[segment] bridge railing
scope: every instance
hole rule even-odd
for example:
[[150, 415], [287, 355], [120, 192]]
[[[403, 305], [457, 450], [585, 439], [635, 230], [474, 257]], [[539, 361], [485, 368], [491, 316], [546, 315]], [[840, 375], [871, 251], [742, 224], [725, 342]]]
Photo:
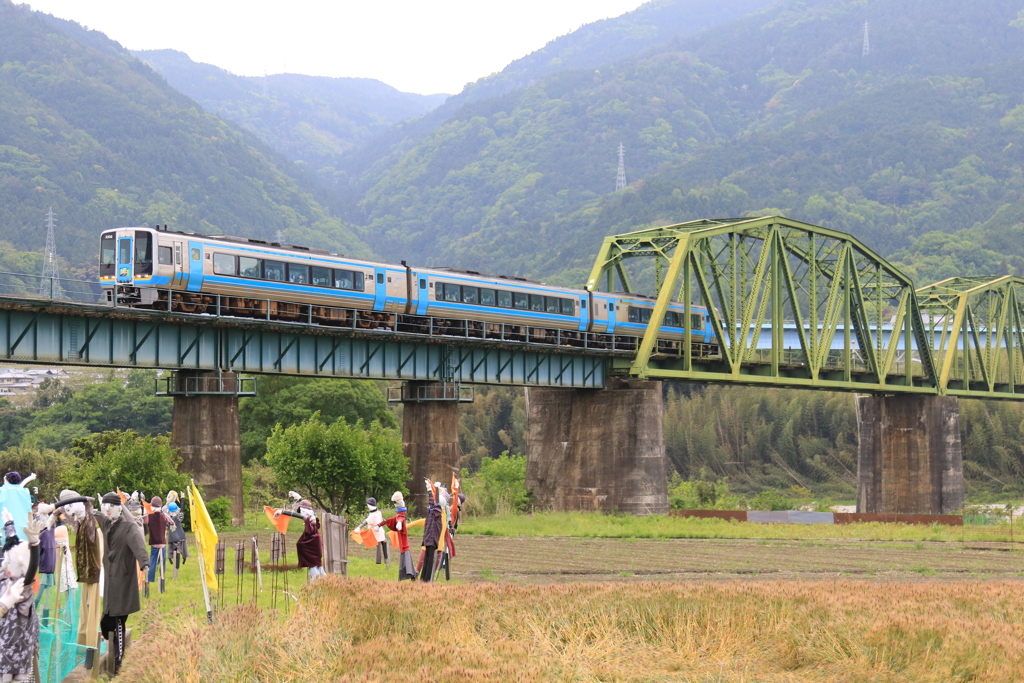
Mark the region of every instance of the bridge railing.
[[55, 301], [69, 301], [81, 303], [97, 303], [101, 301], [102, 291], [98, 283], [93, 281], [84, 281], [71, 278], [55, 278], [29, 274], [0, 271], [0, 295], [33, 298]]

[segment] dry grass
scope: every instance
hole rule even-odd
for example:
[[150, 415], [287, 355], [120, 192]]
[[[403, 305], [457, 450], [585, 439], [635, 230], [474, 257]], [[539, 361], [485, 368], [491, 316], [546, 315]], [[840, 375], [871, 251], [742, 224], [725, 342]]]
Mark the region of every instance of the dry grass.
[[303, 590], [300, 606], [284, 622], [275, 613], [250, 606], [225, 611], [213, 627], [185, 612], [158, 621], [150, 610], [143, 638], [130, 650], [122, 676], [129, 680], [162, 680], [170, 671], [184, 681], [383, 681], [387, 680], [530, 681], [871, 681], [884, 682], [1011, 681], [1023, 679], [1024, 596], [1016, 583], [909, 584], [766, 582], [753, 583], [599, 584], [520, 586], [501, 584], [440, 586], [329, 577]]

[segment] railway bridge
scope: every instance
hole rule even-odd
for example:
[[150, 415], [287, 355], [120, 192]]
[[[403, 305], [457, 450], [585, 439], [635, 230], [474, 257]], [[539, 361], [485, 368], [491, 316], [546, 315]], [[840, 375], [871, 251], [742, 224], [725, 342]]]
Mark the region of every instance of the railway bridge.
[[[1024, 280], [1015, 277], [955, 278], [916, 289], [907, 277], [851, 235], [779, 216], [696, 221], [612, 236], [604, 240], [586, 288], [647, 295], [657, 302], [643, 338], [575, 334], [571, 339], [467, 321], [406, 325], [399, 314], [386, 323], [362, 321], [356, 310], [332, 318], [348, 322], [327, 326], [299, 303], [267, 301], [262, 318], [237, 317], [217, 299], [201, 313], [137, 308], [100, 300], [98, 286], [67, 281], [44, 283], [25, 275], [0, 275], [0, 362], [156, 368], [174, 371], [157, 389], [175, 400], [172, 438], [188, 468], [215, 495], [229, 495], [242, 515], [237, 400], [255, 390], [253, 375], [273, 374], [394, 380], [389, 399], [403, 402], [403, 441], [414, 483], [458, 466], [457, 405], [472, 398], [472, 384], [526, 386], [529, 420], [527, 477], [539, 504], [557, 509], [616, 510], [640, 514], [667, 510], [666, 468], [662, 431], [662, 381], [753, 385], [856, 392], [860, 435], [858, 505], [860, 511], [938, 513], [959, 509], [964, 504], [958, 402], [960, 398], [1024, 400]], [[658, 336], [670, 302], [696, 307], [707, 307], [718, 344], [668, 344]]]

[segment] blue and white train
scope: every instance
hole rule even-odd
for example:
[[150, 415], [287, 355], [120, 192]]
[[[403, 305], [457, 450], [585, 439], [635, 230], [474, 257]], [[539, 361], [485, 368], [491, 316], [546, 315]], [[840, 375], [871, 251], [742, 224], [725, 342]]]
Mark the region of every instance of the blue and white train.
[[[100, 280], [108, 298], [128, 305], [196, 313], [211, 312], [216, 305], [219, 314], [359, 327], [399, 329], [484, 337], [544, 342], [556, 338], [562, 343], [577, 345], [576, 341], [642, 337], [654, 307], [654, 299], [630, 294], [597, 292], [552, 286], [516, 277], [482, 275], [476, 272], [379, 263], [332, 254], [321, 250], [260, 240], [169, 231], [165, 228], [122, 228], [101, 233]], [[685, 308], [679, 303], [671, 305], [658, 338], [676, 343], [684, 338]], [[691, 341], [696, 344], [715, 344], [705, 308], [691, 307]]]

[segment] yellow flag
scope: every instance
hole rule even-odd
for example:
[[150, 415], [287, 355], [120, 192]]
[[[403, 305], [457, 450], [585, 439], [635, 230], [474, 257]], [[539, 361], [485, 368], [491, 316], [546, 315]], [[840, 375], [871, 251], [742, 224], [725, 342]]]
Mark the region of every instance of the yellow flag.
[[216, 545], [218, 541], [218, 535], [199, 492], [193, 483], [188, 487], [192, 528], [201, 555], [202, 569], [205, 575], [207, 587], [212, 590], [218, 590], [218, 584], [215, 572]]

